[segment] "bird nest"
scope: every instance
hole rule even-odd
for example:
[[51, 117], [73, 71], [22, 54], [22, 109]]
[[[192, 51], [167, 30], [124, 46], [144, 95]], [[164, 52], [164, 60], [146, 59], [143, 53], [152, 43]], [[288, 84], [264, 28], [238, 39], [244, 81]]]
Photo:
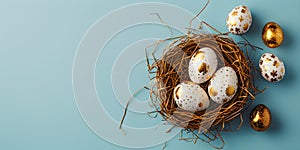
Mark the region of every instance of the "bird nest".
[[[190, 34], [180, 37], [171, 39], [171, 44], [164, 48], [162, 56], [159, 58], [152, 57], [153, 62], [149, 64], [150, 60], [147, 54], [149, 76], [154, 78], [150, 79], [155, 82], [150, 89], [150, 94], [153, 105], [156, 107], [156, 111], [162, 116], [164, 120], [175, 126], [180, 127], [189, 131], [193, 131], [197, 130], [205, 132], [210, 132], [212, 128], [221, 125], [221, 130], [224, 128], [224, 124], [233, 119], [239, 116], [245, 107], [250, 104], [255, 94], [253, 94], [256, 89], [253, 85], [252, 64], [250, 60], [244, 51], [242, 51], [240, 46], [233, 41], [228, 35], [220, 34]], [[193, 54], [203, 47], [208, 47], [215, 51], [220, 63], [218, 65], [219, 67], [226, 66], [232, 67], [236, 72], [238, 80], [238, 88], [234, 97], [229, 101], [222, 104], [218, 104], [212, 101], [210, 102], [209, 106], [206, 110], [191, 112], [182, 109], [178, 107], [173, 96], [174, 88], [180, 83], [184, 81], [191, 81], [189, 75], [188, 70], [189, 62]], [[207, 82], [199, 84], [205, 91], [208, 91], [209, 80]], [[156, 50], [157, 46], [153, 49]]]

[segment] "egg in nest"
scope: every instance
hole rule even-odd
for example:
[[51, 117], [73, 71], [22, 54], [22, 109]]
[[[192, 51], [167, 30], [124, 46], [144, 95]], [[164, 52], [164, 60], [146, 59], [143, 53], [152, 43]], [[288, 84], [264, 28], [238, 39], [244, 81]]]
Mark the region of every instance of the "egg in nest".
[[208, 47], [203, 47], [193, 54], [189, 63], [189, 68], [188, 68], [190, 80], [196, 83], [203, 83], [209, 80], [212, 76], [216, 70], [218, 65], [218, 61], [215, 51]]
[[215, 74], [210, 81], [208, 88], [208, 92], [211, 99], [215, 102], [220, 104], [223, 103], [230, 101], [233, 98], [237, 91], [238, 85], [238, 79], [236, 73], [232, 67], [226, 66], [221, 68], [215, 73]]
[[192, 112], [204, 110], [209, 107], [209, 99], [207, 94], [204, 89], [199, 86], [199, 85], [192, 82], [183, 82], [179, 84], [174, 88], [173, 96], [176, 103], [178, 107], [184, 109], [184, 110]]

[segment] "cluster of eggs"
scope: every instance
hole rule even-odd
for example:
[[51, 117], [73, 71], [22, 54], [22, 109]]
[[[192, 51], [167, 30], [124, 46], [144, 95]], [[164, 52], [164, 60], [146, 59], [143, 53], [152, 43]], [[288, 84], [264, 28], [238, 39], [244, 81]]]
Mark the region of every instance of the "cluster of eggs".
[[[259, 67], [261, 71], [261, 75], [268, 81], [273, 82], [277, 82], [283, 79], [285, 73], [285, 69], [283, 61], [280, 60], [276, 55], [269, 53], [264, 53], [261, 57], [259, 63]], [[264, 27], [262, 33], [262, 39], [265, 45], [269, 47], [270, 48], [274, 48], [278, 47], [282, 44], [284, 37], [283, 32], [280, 26], [276, 23], [272, 22], [268, 22]]]
[[[215, 52], [210, 47], [205, 47], [200, 49], [191, 57], [188, 68], [189, 76], [191, 81], [183, 81], [174, 88], [173, 96], [178, 107], [191, 112], [206, 110], [209, 106], [211, 101], [220, 104], [228, 102], [233, 98], [237, 91], [238, 85], [238, 80], [237, 75], [233, 68], [225, 66], [218, 69], [218, 59]], [[252, 23], [252, 16], [250, 10], [245, 6], [236, 6], [228, 15], [226, 21], [227, 28], [232, 34], [236, 34], [238, 35], [246, 33], [249, 29]], [[264, 79], [271, 82], [277, 82], [283, 79], [285, 72], [284, 64], [276, 55], [269, 53], [264, 53], [259, 60], [259, 68]], [[271, 114], [269, 109], [264, 105], [260, 104], [253, 109], [250, 115], [250, 123], [252, 128], [257, 131], [263, 131], [269, 128], [271, 121]], [[282, 44], [284, 37], [283, 32], [280, 26], [273, 22], [269, 22], [264, 27], [262, 33], [262, 39], [265, 45], [271, 48], [276, 48]], [[209, 81], [207, 92], [200, 85]]]
[[[193, 54], [191, 58], [189, 63], [188, 70], [189, 76], [191, 81], [184, 81], [177, 85], [174, 89], [173, 96], [178, 107], [190, 112], [201, 111], [207, 109], [210, 103], [209, 98], [216, 103], [221, 104], [230, 101], [234, 96], [237, 90], [238, 86], [238, 79], [236, 73], [233, 68], [226, 66], [222, 67], [217, 70], [218, 64], [218, 59], [216, 53], [211, 48], [207, 47], [203, 47]], [[209, 84], [207, 92], [199, 85], [206, 82], [209, 82]]]
[[[249, 29], [252, 23], [252, 18], [251, 13], [247, 6], [236, 6], [228, 15], [226, 20], [226, 24], [228, 28], [229, 31], [233, 34], [242, 34], [246, 33]], [[261, 56], [259, 63], [259, 67], [261, 71], [261, 75], [268, 81], [273, 82], [278, 82], [284, 77], [285, 71], [284, 63], [276, 56], [274, 54], [266, 53]], [[283, 32], [281, 28], [277, 23], [273, 22], [268, 22], [264, 27], [262, 33], [262, 39], [265, 45], [271, 48], [275, 48], [281, 45], [283, 41], [284, 37], [284, 36]]]
[[[238, 35], [246, 33], [249, 30], [252, 23], [252, 17], [251, 12], [248, 8], [247, 6], [237, 6], [227, 15], [226, 24], [226, 25], [228, 29], [232, 34], [236, 34]], [[273, 22], [268, 22], [264, 27], [262, 31], [262, 39], [265, 45], [269, 47], [270, 48], [275, 48], [281, 45], [284, 39], [284, 36], [283, 31], [279, 25], [277, 23]]]
[[[268, 81], [273, 82], [278, 82], [282, 80], [285, 74], [285, 68], [284, 64], [276, 55], [269, 53], [264, 53], [260, 58], [259, 62], [259, 66], [262, 77]], [[229, 13], [226, 22], [229, 31], [233, 34], [243, 34], [248, 31], [250, 27], [252, 22], [252, 18], [250, 10], [245, 6], [237, 6]], [[275, 48], [280, 46], [284, 40], [284, 36], [283, 31], [277, 23], [273, 22], [269, 22], [263, 27], [262, 34], [262, 40], [267, 47], [271, 48]], [[257, 131], [263, 131], [269, 128], [271, 121], [271, 114], [267, 106], [260, 104], [255, 107], [252, 111], [250, 115], [250, 123], [252, 128]]]

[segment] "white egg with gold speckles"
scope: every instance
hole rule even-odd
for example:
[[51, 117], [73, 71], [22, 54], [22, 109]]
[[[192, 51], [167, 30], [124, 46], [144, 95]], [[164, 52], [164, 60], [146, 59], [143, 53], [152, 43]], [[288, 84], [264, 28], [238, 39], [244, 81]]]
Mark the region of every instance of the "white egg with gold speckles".
[[208, 47], [203, 47], [193, 54], [189, 63], [189, 76], [192, 81], [196, 83], [203, 83], [209, 80], [212, 76], [216, 70], [218, 65], [218, 61], [215, 51]]
[[283, 79], [283, 78], [285, 74], [285, 68], [284, 64], [276, 55], [269, 53], [264, 53], [261, 57], [259, 62], [259, 66], [261, 73], [262, 76], [268, 81], [273, 82], [277, 82]]
[[246, 33], [249, 29], [252, 23], [252, 18], [251, 13], [247, 6], [237, 6], [229, 13], [226, 20], [226, 24], [229, 31], [234, 34], [242, 34]]
[[174, 89], [173, 96], [176, 103], [178, 107], [184, 109], [184, 110], [192, 112], [205, 110], [209, 105], [209, 99], [207, 94], [204, 89], [199, 86], [198, 84], [191, 82], [181, 82], [181, 83], [177, 85]]
[[237, 91], [238, 87], [238, 79], [236, 73], [232, 67], [226, 66], [221, 68], [214, 74], [214, 75], [210, 81], [208, 88], [208, 92], [211, 99], [215, 102], [220, 104], [223, 103], [230, 101], [233, 98]]

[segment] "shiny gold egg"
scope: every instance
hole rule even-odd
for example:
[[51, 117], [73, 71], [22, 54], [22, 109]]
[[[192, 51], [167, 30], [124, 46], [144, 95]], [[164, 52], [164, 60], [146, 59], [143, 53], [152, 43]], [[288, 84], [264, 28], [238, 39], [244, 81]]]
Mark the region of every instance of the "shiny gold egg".
[[277, 23], [273, 22], [268, 22], [264, 27], [262, 33], [262, 39], [265, 45], [269, 47], [270, 48], [275, 48], [281, 45], [284, 39], [284, 34], [282, 29]]
[[264, 131], [268, 129], [271, 123], [271, 114], [269, 108], [262, 104], [259, 104], [253, 109], [250, 115], [250, 124], [253, 129], [257, 131]]

